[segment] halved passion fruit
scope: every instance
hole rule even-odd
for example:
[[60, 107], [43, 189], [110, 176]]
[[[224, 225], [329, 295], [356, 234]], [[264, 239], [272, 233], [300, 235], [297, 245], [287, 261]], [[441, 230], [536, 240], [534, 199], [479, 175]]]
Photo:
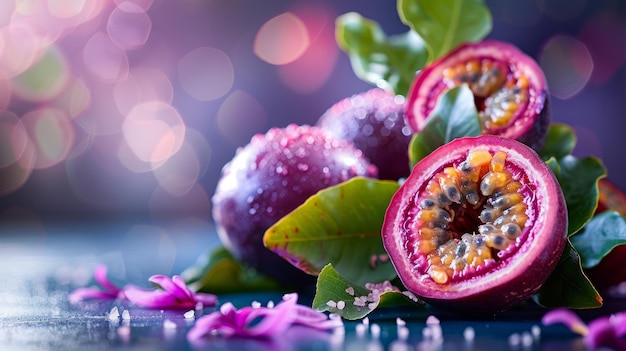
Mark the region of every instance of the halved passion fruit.
[[470, 312], [486, 313], [504, 310], [529, 298], [541, 287], [558, 262], [566, 243], [567, 227], [567, 210], [562, 191], [552, 172], [534, 151], [520, 142], [496, 136], [485, 135], [457, 139], [437, 149], [418, 163], [391, 201], [386, 213], [382, 231], [383, 243], [398, 274], [405, 287], [434, 305]]
[[424, 126], [440, 95], [451, 88], [466, 83], [473, 92], [477, 109], [482, 123], [483, 134], [490, 134], [518, 140], [538, 151], [543, 145], [550, 120], [548, 108], [548, 96], [546, 79], [538, 63], [511, 44], [493, 40], [486, 40], [478, 43], [469, 43], [460, 46], [445, 56], [433, 62], [418, 73], [409, 91], [407, 103], [407, 113], [408, 123], [414, 132], [420, 132]]

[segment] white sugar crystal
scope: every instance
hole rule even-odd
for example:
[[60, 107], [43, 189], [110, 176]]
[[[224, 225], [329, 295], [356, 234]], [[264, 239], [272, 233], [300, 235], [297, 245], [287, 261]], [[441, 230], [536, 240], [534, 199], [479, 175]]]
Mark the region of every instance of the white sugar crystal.
[[114, 321], [119, 320], [120, 314], [117, 306], [116, 306], [112, 308], [108, 314], [108, 319], [112, 321]]
[[353, 287], [348, 287], [345, 289], [346, 293], [347, 293], [351, 296], [354, 296], [355, 292]]
[[362, 323], [367, 326], [369, 325], [369, 319], [368, 317], [364, 317], [362, 320]]
[[195, 312], [194, 310], [190, 310], [186, 312], [183, 315], [185, 319], [194, 319], [195, 317]]
[[251, 304], [252, 307], [255, 308], [260, 308], [262, 306], [260, 302], [258, 301], [253, 301]]
[[166, 319], [163, 323], [163, 328], [169, 330], [176, 329], [177, 327], [177, 325], [172, 321], [168, 319]]
[[370, 330], [371, 333], [373, 338], [379, 338], [381, 333], [381, 327], [377, 324], [375, 323], [371, 325]]
[[271, 299], [269, 302], [268, 300], [267, 307], [268, 308], [274, 308], [275, 305], [273, 301]]
[[199, 311], [203, 310], [204, 306], [202, 302], [197, 302], [195, 306], [195, 310], [198, 311]]
[[331, 300], [330, 300], [328, 301], [327, 301], [326, 305], [332, 308], [336, 308], [337, 307], [337, 303], [335, 301]]
[[398, 318], [400, 317], [396, 318], [396, 325], [401, 326], [405, 326], [406, 324], [406, 322], [400, 318]]
[[366, 305], [367, 301], [367, 297], [363, 296], [359, 297], [358, 296], [354, 298], [354, 300], [353, 304], [356, 306], [364, 307]]
[[341, 300], [342, 301], [338, 301], [336, 305], [337, 309], [342, 310], [344, 309], [345, 305], [345, 301]]
[[463, 336], [466, 341], [470, 341], [474, 340], [475, 336], [475, 330], [470, 326], [469, 326], [465, 328], [463, 332]]
[[438, 318], [432, 315], [430, 315], [426, 320], [426, 325], [436, 325], [440, 324], [440, 322]]
[[130, 320], [130, 314], [128, 310], [124, 310], [122, 313], [122, 319], [125, 320]]

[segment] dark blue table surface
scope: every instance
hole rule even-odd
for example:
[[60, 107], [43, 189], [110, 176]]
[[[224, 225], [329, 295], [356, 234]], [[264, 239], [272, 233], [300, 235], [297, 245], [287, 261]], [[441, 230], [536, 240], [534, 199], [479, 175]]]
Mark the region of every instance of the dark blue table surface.
[[[171, 229], [146, 225], [108, 225], [65, 227], [34, 233], [16, 228], [0, 229], [0, 350], [302, 350], [559, 350], [584, 350], [582, 339], [562, 326], [541, 327], [540, 318], [546, 311], [534, 305], [483, 318], [470, 318], [426, 308], [394, 308], [377, 311], [369, 316], [367, 329], [362, 321], [345, 321], [345, 332], [317, 332], [301, 328], [293, 328], [278, 338], [267, 340], [208, 338], [200, 344], [189, 344], [185, 334], [193, 324], [195, 318], [185, 318], [184, 313], [141, 309], [123, 304], [118, 301], [98, 301], [75, 305], [68, 303], [68, 293], [77, 287], [89, 285], [93, 268], [100, 263], [108, 264], [110, 277], [114, 280], [146, 285], [146, 278], [153, 274], [177, 274], [190, 265], [204, 252], [218, 244], [210, 226], [188, 226]], [[257, 293], [220, 296], [220, 302], [231, 301], [239, 308], [254, 302], [280, 301], [280, 293]], [[607, 298], [604, 308], [580, 312], [587, 319], [626, 309], [626, 299]], [[430, 314], [438, 318], [443, 332], [442, 338], [428, 337], [425, 320]], [[130, 312], [130, 319], [111, 319], [107, 316], [113, 307]], [[405, 322], [408, 332], [398, 333], [398, 318]], [[208, 308], [194, 316], [210, 313], [214, 309]], [[474, 338], [466, 338], [468, 331], [473, 330]]]

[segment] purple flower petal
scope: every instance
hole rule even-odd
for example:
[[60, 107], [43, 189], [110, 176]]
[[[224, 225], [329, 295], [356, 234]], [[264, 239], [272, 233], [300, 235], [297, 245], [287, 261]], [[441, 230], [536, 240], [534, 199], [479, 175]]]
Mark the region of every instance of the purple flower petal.
[[108, 269], [106, 265], [100, 264], [94, 270], [94, 280], [105, 290], [111, 293], [117, 294], [122, 289], [114, 284], [108, 279], [107, 275]]
[[91, 299], [113, 299], [117, 297], [117, 295], [112, 296], [109, 292], [102, 291], [98, 288], [95, 288], [80, 288], [76, 289], [69, 294], [69, 299], [71, 303], [76, 303], [84, 300]]
[[561, 323], [567, 326], [572, 331], [582, 335], [586, 335], [588, 331], [588, 328], [582, 320], [573, 312], [567, 309], [560, 308], [551, 310], [545, 314], [542, 318], [542, 324], [546, 325], [550, 325], [558, 323]]
[[597, 318], [591, 321], [588, 326], [572, 311], [565, 309], [554, 309], [545, 314], [542, 319], [543, 325], [549, 325], [557, 323], [561, 323], [566, 325], [573, 331], [584, 336], [584, 342], [588, 349], [608, 348], [618, 350], [626, 350], [626, 339], [622, 338], [626, 335], [626, 312], [617, 313], [609, 317], [605, 316]]
[[165, 291], [166, 291], [177, 299], [183, 301], [188, 300], [192, 300], [192, 297], [188, 295], [186, 291], [184, 290], [170, 278], [166, 276], [162, 275], [152, 275], [148, 280], [153, 283], [158, 285]]
[[107, 277], [107, 267], [104, 265], [98, 265], [94, 271], [94, 278], [101, 288], [81, 288], [77, 289], [70, 294], [69, 298], [71, 302], [77, 302], [86, 299], [113, 299], [117, 298], [130, 301], [135, 304], [146, 308], [163, 309], [177, 309], [194, 308], [199, 302], [204, 306], [213, 306], [217, 304], [217, 298], [215, 295], [206, 293], [195, 293], [188, 288], [182, 277], [176, 275], [171, 278], [163, 275], [155, 275], [150, 277], [149, 281], [159, 286], [161, 289], [144, 289], [133, 285], [129, 285], [121, 289], [110, 281]]
[[[221, 320], [222, 316], [219, 312], [215, 312], [197, 319], [193, 328], [188, 331], [187, 338], [192, 341], [200, 339], [206, 335], [210, 334], [214, 331], [219, 331], [223, 324]], [[221, 333], [231, 335], [222, 328]]]
[[619, 312], [621, 313], [617, 313], [610, 316], [611, 323], [614, 325], [616, 332], [617, 335], [624, 336], [626, 335], [626, 312]]
[[622, 338], [623, 334], [617, 333], [616, 325], [611, 321], [610, 317], [600, 317], [590, 322], [589, 327], [589, 332], [585, 337], [585, 343], [589, 349], [608, 348], [616, 350], [626, 350], [626, 340]]
[[111, 282], [107, 277], [107, 267], [104, 265], [98, 265], [94, 271], [94, 280], [101, 287], [79, 288], [70, 293], [69, 298], [70, 302], [74, 303], [88, 299], [109, 299], [124, 298], [123, 290]]
[[191, 342], [209, 334], [218, 333], [223, 336], [237, 336], [259, 338], [270, 338], [282, 334], [293, 325], [300, 325], [323, 330], [327, 330], [341, 325], [341, 320], [329, 320], [326, 315], [305, 306], [297, 304], [297, 294], [286, 294], [280, 303], [273, 308], [262, 307], [256, 308], [249, 306], [238, 310], [230, 303], [226, 303], [221, 306], [219, 311], [214, 312], [197, 320], [187, 336]]
[[175, 274], [172, 278], [173, 283], [177, 286], [178, 286], [181, 291], [188, 297], [186, 298], [193, 299], [194, 297], [194, 293], [187, 286], [184, 280], [181, 276]]
[[216, 295], [211, 294], [207, 293], [195, 293], [193, 296], [196, 303], [200, 302], [201, 304], [202, 302], [203, 307], [209, 307], [214, 306], [216, 305], [218, 300]]
[[181, 301], [169, 292], [164, 290], [150, 290], [141, 288], [134, 286], [127, 286], [124, 291], [127, 300], [139, 306], [147, 308], [158, 309], [181, 309], [194, 307], [195, 303], [192, 301]]

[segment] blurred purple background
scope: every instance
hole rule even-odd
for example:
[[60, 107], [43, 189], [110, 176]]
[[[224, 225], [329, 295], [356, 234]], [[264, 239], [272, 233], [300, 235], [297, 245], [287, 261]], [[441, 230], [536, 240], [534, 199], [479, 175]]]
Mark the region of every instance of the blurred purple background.
[[[43, 228], [53, 222], [80, 223], [87, 221], [143, 221], [159, 226], [176, 224], [210, 226], [210, 200], [223, 165], [232, 158], [237, 147], [245, 145], [253, 134], [292, 123], [313, 124], [332, 103], [372, 87], [355, 77], [346, 55], [338, 49], [334, 37], [334, 18], [351, 10], [379, 22], [388, 35], [407, 31], [397, 16], [395, 2], [388, 0], [291, 0], [260, 1], [256, 0], [79, 0], [73, 1], [35, 0], [31, 1], [3, 1], [0, 5], [0, 225], [18, 221]], [[626, 167], [624, 159], [626, 120], [626, 6], [624, 1], [556, 0], [504, 1], [487, 1], [495, 22], [490, 38], [510, 41], [540, 62], [551, 84], [553, 121], [567, 123], [574, 127], [578, 136], [577, 155], [593, 155], [603, 158], [611, 180], [626, 190]]]

